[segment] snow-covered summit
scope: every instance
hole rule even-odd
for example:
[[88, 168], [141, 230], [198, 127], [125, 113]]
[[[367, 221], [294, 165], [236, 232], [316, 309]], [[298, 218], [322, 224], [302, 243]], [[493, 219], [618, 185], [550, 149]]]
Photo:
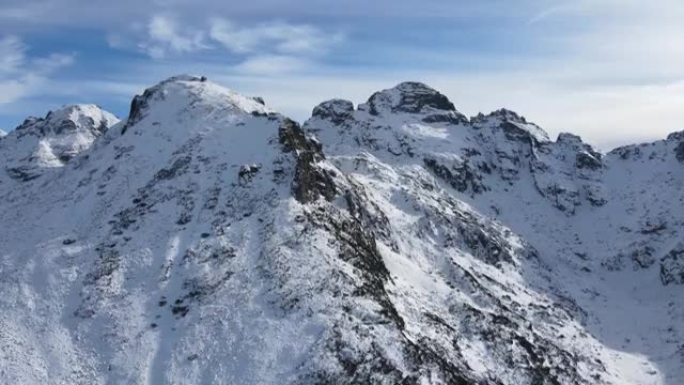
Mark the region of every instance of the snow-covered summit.
[[35, 178], [41, 174], [41, 170], [62, 166], [77, 155], [91, 147], [95, 140], [105, 134], [109, 128], [117, 123], [118, 119], [112, 114], [92, 104], [80, 104], [65, 106], [56, 110], [48, 112], [44, 118], [32, 117], [28, 118], [20, 125], [6, 136], [0, 144], [0, 156], [4, 160], [3, 164], [10, 177], [19, 180], [27, 180]]
[[49, 111], [44, 118], [32, 117], [27, 118], [24, 122], [15, 129], [16, 136], [32, 135], [40, 137], [54, 137], [71, 134], [76, 132], [81, 133], [89, 132], [94, 136], [98, 136], [102, 134], [110, 127], [119, 121], [113, 114], [103, 110], [98, 106], [91, 104], [77, 104], [65, 106], [53, 111]]
[[179, 75], [167, 79], [145, 90], [143, 94], [135, 96], [132, 101], [130, 112], [123, 130], [141, 120], [151, 113], [171, 115], [181, 115], [188, 107], [200, 104], [205, 106], [221, 108], [223, 112], [236, 115], [243, 114], [266, 114], [272, 111], [265, 106], [262, 98], [250, 98], [211, 82], [203, 76]]
[[7, 134], [7, 132], [2, 129], [0, 129], [0, 138], [5, 137]]
[[388, 116], [392, 114], [404, 113], [413, 114], [425, 114], [429, 119], [446, 120], [467, 120], [463, 115], [458, 112], [453, 104], [447, 97], [436, 90], [420, 82], [403, 82], [392, 88], [379, 91], [370, 96], [367, 102], [359, 105], [358, 110], [365, 111], [372, 115]]
[[549, 138], [548, 134], [542, 128], [535, 124], [527, 121], [524, 117], [511, 110], [504, 109], [500, 109], [485, 115], [481, 113], [471, 119], [471, 124], [476, 127], [488, 126], [494, 128], [500, 128], [506, 132], [507, 137], [517, 139], [524, 139], [529, 136], [534, 140], [538, 142], [548, 142]]

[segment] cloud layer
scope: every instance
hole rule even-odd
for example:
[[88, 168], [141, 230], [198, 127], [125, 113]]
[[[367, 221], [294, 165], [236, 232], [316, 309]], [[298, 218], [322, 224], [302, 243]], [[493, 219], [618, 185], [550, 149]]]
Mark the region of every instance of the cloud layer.
[[16, 36], [10, 35], [0, 39], [0, 104], [10, 103], [26, 97], [33, 93], [45, 82], [46, 78], [61, 68], [72, 64], [74, 59], [73, 55], [57, 53], [52, 53], [47, 56], [31, 58], [27, 57], [27, 46]]

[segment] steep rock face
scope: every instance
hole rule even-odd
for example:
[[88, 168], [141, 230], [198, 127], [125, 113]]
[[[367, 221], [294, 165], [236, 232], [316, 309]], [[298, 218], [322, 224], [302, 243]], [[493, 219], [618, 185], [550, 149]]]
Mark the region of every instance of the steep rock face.
[[[458, 122], [426, 120], [427, 111], [375, 114], [365, 105], [353, 111], [347, 102], [343, 118], [333, 119], [329, 115], [315, 114], [303, 127], [321, 140], [329, 161], [365, 186], [373, 186], [375, 197], [392, 197], [383, 203], [375, 202], [392, 221], [386, 234], [402, 234], [396, 223], [407, 223], [408, 232], [395, 238], [431, 240], [417, 252], [401, 250], [401, 240], [381, 238], [386, 248], [400, 255], [426, 255], [433, 248], [443, 255], [453, 239], [464, 239], [456, 247], [473, 257], [498, 255], [495, 247], [481, 253], [468, 247], [477, 237], [475, 231], [458, 234], [453, 230], [471, 222], [462, 214], [440, 226], [442, 215], [464, 210], [447, 205], [444, 200], [426, 197], [440, 190], [460, 204], [467, 203], [477, 212], [522, 236], [525, 257], [482, 259], [505, 271], [511, 260], [528, 290], [539, 290], [551, 296], [554, 305], [564, 309], [601, 343], [617, 344], [625, 350], [620, 354], [599, 348], [591, 354], [604, 357], [595, 373], [545, 373], [541, 368], [535, 381], [533, 372], [514, 372], [516, 377], [506, 377], [506, 365], [493, 359], [479, 372], [497, 376], [502, 383], [545, 381], [563, 383], [670, 383], [681, 374], [679, 339], [682, 314], [668, 309], [682, 305], [682, 296], [662, 284], [676, 284], [681, 270], [672, 246], [682, 234], [678, 229], [684, 213], [680, 190], [684, 184], [676, 156], [679, 141], [674, 133], [665, 141], [620, 149], [601, 155], [575, 135], [562, 133], [554, 143], [540, 128], [512, 111], [502, 110]], [[396, 213], [421, 206], [422, 202], [441, 202], [434, 207], [435, 217], [420, 209], [414, 214], [424, 219], [430, 230], [418, 232], [422, 227], [409, 219], [397, 220]], [[653, 316], [640, 316], [622, 325], [615, 315], [645, 306], [643, 297], [658, 298], [647, 303]], [[641, 352], [654, 361], [642, 363], [651, 369], [624, 371], [623, 364], [638, 359], [628, 353], [631, 349]], [[551, 337], [556, 359], [566, 353], [582, 361], [582, 354], [572, 350], [573, 343], [564, 346], [557, 337]], [[510, 320], [517, 316], [507, 311], [529, 305], [495, 305], [491, 312]], [[501, 347], [494, 344], [483, 347], [487, 357], [503, 357]], [[422, 333], [449, 334], [445, 330], [431, 329], [428, 322], [415, 321]], [[403, 86], [383, 92], [392, 96], [390, 106], [402, 100]], [[456, 316], [434, 313], [448, 325], [463, 323]], [[485, 245], [502, 244], [491, 238], [497, 231], [487, 227]], [[668, 336], [646, 331], [643, 325], [667, 331]], [[502, 340], [519, 338], [498, 328]], [[398, 191], [377, 192], [383, 186], [401, 186]], [[432, 271], [427, 275], [439, 282], [445, 274]], [[474, 222], [473, 229], [486, 227], [482, 223]], [[485, 333], [471, 327], [469, 333]], [[407, 187], [414, 184], [420, 185], [413, 191]], [[434, 270], [434, 262], [423, 264]], [[637, 335], [642, 344], [632, 342]], [[667, 346], [663, 354], [657, 346]], [[416, 196], [421, 204], [412, 203]]]
[[[303, 126], [269, 109], [261, 99], [242, 96], [200, 77], [182, 75], [164, 81], [134, 98], [127, 121], [104, 131], [72, 118], [98, 132], [87, 146], [37, 178], [0, 184], [0, 326], [0, 383], [138, 384], [459, 384], [463, 385], [676, 384], [681, 375], [682, 308], [681, 232], [683, 214], [681, 162], [676, 158], [680, 137], [600, 154], [571, 134], [563, 134], [554, 142], [537, 126], [507, 109], [467, 120], [444, 95], [421, 83], [406, 83], [375, 94], [356, 110], [352, 102], [336, 99], [320, 104]], [[36, 135], [73, 132], [71, 124], [47, 126], [32, 122]], [[13, 133], [0, 141], [0, 157], [24, 140]]]

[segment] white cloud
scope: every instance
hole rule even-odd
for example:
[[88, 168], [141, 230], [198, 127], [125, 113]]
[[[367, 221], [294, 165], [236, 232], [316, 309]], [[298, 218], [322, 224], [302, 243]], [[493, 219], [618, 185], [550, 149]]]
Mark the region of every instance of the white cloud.
[[[180, 54], [193, 52], [199, 50], [208, 48], [204, 41], [206, 37], [202, 31], [194, 30], [187, 28], [181, 29], [178, 23], [171, 17], [160, 15], [156, 15], [151, 18], [147, 26], [147, 40], [140, 44], [140, 48], [153, 58], [164, 58], [169, 52]], [[110, 45], [116, 44], [116, 37], [110, 36], [109, 41]]]
[[210, 37], [231, 51], [239, 53], [245, 53], [257, 51], [273, 51], [288, 54], [318, 54], [323, 53], [334, 44], [340, 42], [343, 38], [341, 33], [330, 34], [310, 25], [291, 24], [280, 22], [261, 24], [251, 27], [239, 28], [229, 21], [224, 19], [215, 19], [211, 21]]
[[[182, 25], [173, 17], [166, 15], [157, 15], [150, 18], [142, 31], [136, 31], [136, 25], [129, 29], [128, 34], [144, 33], [143, 39], [137, 47], [154, 59], [164, 58], [172, 54], [178, 55], [191, 53], [201, 50], [219, 48], [227, 50], [230, 55], [243, 61], [236, 69], [272, 72], [278, 67], [282, 70], [299, 65], [302, 57], [316, 57], [326, 53], [334, 45], [343, 39], [342, 33], [328, 33], [318, 28], [309, 25], [280, 22], [263, 23], [248, 27], [241, 27], [226, 19], [213, 18], [203, 23], [186, 23]], [[127, 48], [126, 32], [107, 34], [107, 42], [111, 48]]]
[[18, 70], [25, 60], [25, 47], [17, 36], [8, 36], [0, 40], [0, 74], [5, 74], [12, 73]]
[[245, 74], [256, 75], [266, 75], [271, 76], [297, 72], [301, 72], [309, 70], [313, 67], [313, 63], [306, 59], [296, 57], [281, 55], [258, 55], [249, 57], [233, 68], [236, 72]]
[[[271, 76], [296, 73], [314, 69], [321, 58], [333, 46], [343, 40], [342, 33], [329, 33], [310, 25], [279, 22], [260, 23], [249, 27], [240, 27], [226, 19], [213, 18], [208, 20], [202, 29], [201, 24], [181, 26], [175, 19], [169, 16], [158, 15], [151, 18], [142, 30], [145, 39], [136, 46], [153, 59], [163, 59], [173, 54], [180, 58], [200, 50], [211, 49], [219, 55], [224, 54], [225, 70], [246, 75], [256, 75]], [[107, 42], [111, 48], [124, 49], [130, 46], [127, 41], [126, 33], [135, 35], [135, 25], [130, 30], [108, 35]]]
[[0, 104], [5, 104], [17, 101], [28, 96], [38, 89], [53, 73], [61, 68], [72, 64], [74, 59], [73, 55], [55, 53], [43, 58], [29, 58], [26, 53], [27, 47], [19, 37], [10, 35], [0, 39]]

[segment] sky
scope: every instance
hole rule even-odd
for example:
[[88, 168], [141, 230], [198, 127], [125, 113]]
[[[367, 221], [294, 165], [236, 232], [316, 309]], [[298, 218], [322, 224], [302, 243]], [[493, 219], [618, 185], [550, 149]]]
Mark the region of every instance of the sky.
[[11, 130], [29, 115], [44, 116], [48, 110], [75, 103], [95, 103], [121, 117], [126, 117], [132, 96], [170, 76], [185, 73], [205, 75], [211, 80], [249, 96], [262, 96], [269, 106], [300, 121], [306, 119], [315, 105], [330, 98], [344, 98], [360, 104], [376, 91], [392, 87], [402, 81], [421, 81], [446, 94], [461, 112], [470, 116], [504, 107], [516, 111], [545, 128], [553, 137], [560, 132], [574, 132], [604, 151], [621, 144], [664, 138], [670, 132], [684, 129], [684, 5], [682, 0], [397, 0], [289, 0], [135, 0], [0, 0], [0, 129]]

